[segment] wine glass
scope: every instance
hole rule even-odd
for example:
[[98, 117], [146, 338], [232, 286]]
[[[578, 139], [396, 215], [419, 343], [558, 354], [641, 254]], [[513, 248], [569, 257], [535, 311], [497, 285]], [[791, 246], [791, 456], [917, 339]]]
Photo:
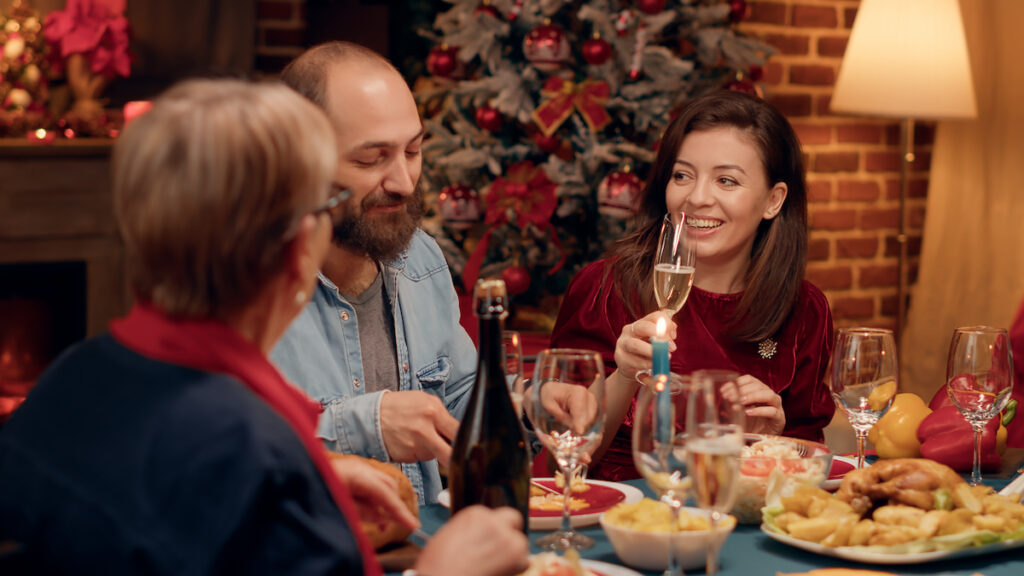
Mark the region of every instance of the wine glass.
[[976, 486], [982, 482], [980, 466], [981, 437], [987, 422], [1002, 411], [1008, 403], [1013, 386], [1013, 371], [1008, 336], [1005, 329], [986, 326], [956, 327], [951, 341], [946, 370], [947, 394], [974, 431], [974, 453], [971, 484]]
[[589, 456], [600, 444], [603, 434], [605, 415], [605, 372], [600, 354], [591, 350], [569, 349], [548, 349], [541, 352], [536, 360], [528, 407], [528, 415], [542, 444], [554, 458], [564, 478], [562, 523], [561, 529], [534, 542], [540, 548], [559, 551], [589, 548], [595, 544], [592, 539], [573, 530], [571, 524], [571, 507], [572, 481], [581, 463], [589, 461]]
[[[634, 464], [651, 488], [670, 509], [673, 532], [678, 530], [679, 512], [689, 493], [690, 480], [687, 474], [686, 441], [685, 428], [680, 423], [685, 422], [686, 407], [692, 387], [691, 377], [676, 374], [653, 376], [649, 370], [638, 372], [637, 378], [642, 385], [638, 397], [632, 432], [632, 447]], [[679, 576], [683, 574], [674, 539], [671, 533], [667, 536], [670, 542], [667, 566], [664, 576]]]
[[693, 240], [688, 238], [685, 223], [686, 218], [684, 212], [671, 212], [665, 215], [660, 232], [653, 268], [653, 278], [654, 290], [657, 303], [668, 319], [675, 315], [685, 304], [692, 286], [695, 267], [695, 249]]
[[524, 363], [520, 333], [512, 330], [504, 330], [502, 334], [502, 341], [505, 372], [510, 396], [515, 407], [517, 414], [522, 415], [522, 402], [525, 384], [524, 373]]
[[864, 443], [869, 430], [890, 407], [897, 392], [898, 367], [895, 341], [892, 330], [872, 328], [843, 328], [838, 330], [832, 360], [832, 394], [837, 404], [846, 414], [855, 432], [857, 440], [857, 469], [863, 468], [865, 463]]
[[737, 373], [723, 370], [701, 370], [693, 373], [693, 385], [687, 411], [687, 462], [693, 490], [698, 506], [708, 512], [711, 530], [706, 557], [706, 574], [711, 575], [717, 571], [717, 558], [725, 536], [719, 536], [718, 527], [723, 515], [731, 510], [738, 496], [739, 470], [740, 457], [744, 442], [745, 415], [740, 394]]

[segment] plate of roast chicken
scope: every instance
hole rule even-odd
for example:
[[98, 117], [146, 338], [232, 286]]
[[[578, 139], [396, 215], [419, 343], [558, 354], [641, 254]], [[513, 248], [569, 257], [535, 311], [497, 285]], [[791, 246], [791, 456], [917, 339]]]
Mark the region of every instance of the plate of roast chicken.
[[1024, 546], [1024, 508], [1019, 493], [997, 493], [987, 485], [970, 486], [957, 472], [941, 463], [921, 458], [879, 460], [866, 468], [847, 471], [834, 494], [819, 488], [805, 487], [782, 499], [781, 504], [763, 510], [762, 532], [779, 542], [811, 552], [857, 562], [880, 564], [913, 564], [958, 557], [992, 553]]

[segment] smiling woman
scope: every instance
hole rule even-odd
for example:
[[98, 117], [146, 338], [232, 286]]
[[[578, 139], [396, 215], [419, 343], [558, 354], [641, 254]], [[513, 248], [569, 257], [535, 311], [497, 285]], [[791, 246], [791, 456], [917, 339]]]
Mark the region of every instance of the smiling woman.
[[686, 234], [697, 247], [693, 289], [684, 308], [674, 316], [668, 330], [676, 345], [670, 361], [671, 372], [688, 374], [698, 369], [725, 369], [739, 372], [749, 431], [796, 436], [819, 442], [835, 407], [823, 380], [833, 342], [831, 312], [822, 291], [803, 279], [807, 241], [806, 190], [800, 146], [790, 125], [777, 110], [754, 96], [721, 90], [690, 101], [667, 128], [639, 207], [637, 230], [612, 246], [606, 259], [582, 269], [568, 289], [552, 337], [552, 345], [594, 349], [608, 360], [609, 409], [604, 443], [590, 472], [593, 477], [618, 480], [638, 477], [629, 451], [638, 371], [651, 366], [651, 344], [658, 310], [653, 291], [653, 262], [662, 219], [669, 210], [686, 212]]

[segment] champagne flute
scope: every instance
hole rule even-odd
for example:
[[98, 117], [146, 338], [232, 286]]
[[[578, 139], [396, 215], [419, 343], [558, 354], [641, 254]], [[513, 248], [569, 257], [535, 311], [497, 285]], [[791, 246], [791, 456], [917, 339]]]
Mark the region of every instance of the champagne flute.
[[519, 332], [512, 330], [504, 330], [502, 334], [502, 341], [506, 379], [508, 384], [509, 392], [517, 414], [522, 415], [522, 404], [525, 383], [524, 374], [524, 361], [522, 349], [521, 336]]
[[666, 213], [661, 227], [653, 269], [653, 280], [655, 296], [659, 307], [666, 314], [666, 319], [670, 319], [684, 306], [692, 286], [695, 267], [695, 252], [694, 241], [687, 236], [685, 215], [682, 211]]
[[838, 330], [832, 360], [832, 394], [837, 404], [846, 414], [855, 432], [857, 440], [857, 469], [863, 468], [865, 463], [864, 443], [869, 430], [890, 407], [897, 392], [898, 367], [895, 341], [892, 330], [871, 328], [843, 328]]
[[[642, 385], [638, 396], [632, 434], [632, 449], [635, 466], [650, 486], [671, 511], [672, 531], [678, 531], [680, 510], [688, 495], [691, 482], [687, 474], [686, 441], [685, 430], [678, 424], [685, 416], [692, 385], [691, 377], [676, 374], [656, 376], [645, 370], [638, 373], [637, 378]], [[671, 531], [667, 536], [670, 543], [665, 576], [682, 576], [683, 572]], [[663, 403], [667, 394], [669, 401], [668, 409], [659, 409], [659, 398]]]
[[534, 542], [539, 548], [560, 551], [589, 548], [595, 544], [592, 539], [573, 530], [571, 524], [571, 509], [572, 481], [581, 463], [589, 461], [589, 456], [600, 444], [603, 434], [605, 415], [605, 372], [600, 354], [591, 350], [567, 349], [548, 349], [541, 352], [536, 360], [528, 407], [528, 414], [541, 442], [555, 458], [564, 479], [561, 529]]
[[718, 528], [723, 515], [731, 510], [738, 496], [739, 466], [741, 451], [744, 445], [745, 412], [741, 403], [737, 373], [723, 370], [701, 370], [694, 373], [690, 399], [687, 409], [687, 440], [686, 445], [688, 466], [696, 502], [709, 515], [711, 534], [708, 543], [706, 562], [706, 574], [711, 575], [717, 572], [717, 559], [725, 536], [719, 537]]
[[971, 485], [979, 485], [982, 481], [980, 466], [981, 440], [986, 423], [1001, 412], [1008, 403], [1013, 386], [1013, 370], [1008, 335], [1005, 329], [986, 326], [970, 326], [955, 329], [948, 354], [946, 375], [947, 383], [946, 389], [951, 400], [971, 426], [974, 433], [974, 452]]

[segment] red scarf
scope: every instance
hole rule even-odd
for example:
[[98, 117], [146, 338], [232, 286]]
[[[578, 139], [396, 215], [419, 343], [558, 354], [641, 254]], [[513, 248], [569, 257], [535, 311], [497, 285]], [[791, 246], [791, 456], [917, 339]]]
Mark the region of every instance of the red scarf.
[[313, 433], [322, 407], [289, 383], [258, 348], [232, 328], [217, 320], [173, 320], [149, 305], [136, 304], [126, 317], [110, 321], [110, 331], [116, 340], [136, 352], [152, 359], [234, 377], [265, 402], [290, 425], [303, 444], [355, 536], [367, 576], [377, 576], [383, 574], [374, 550], [359, 524], [357, 508], [348, 489], [332, 470], [325, 449]]

